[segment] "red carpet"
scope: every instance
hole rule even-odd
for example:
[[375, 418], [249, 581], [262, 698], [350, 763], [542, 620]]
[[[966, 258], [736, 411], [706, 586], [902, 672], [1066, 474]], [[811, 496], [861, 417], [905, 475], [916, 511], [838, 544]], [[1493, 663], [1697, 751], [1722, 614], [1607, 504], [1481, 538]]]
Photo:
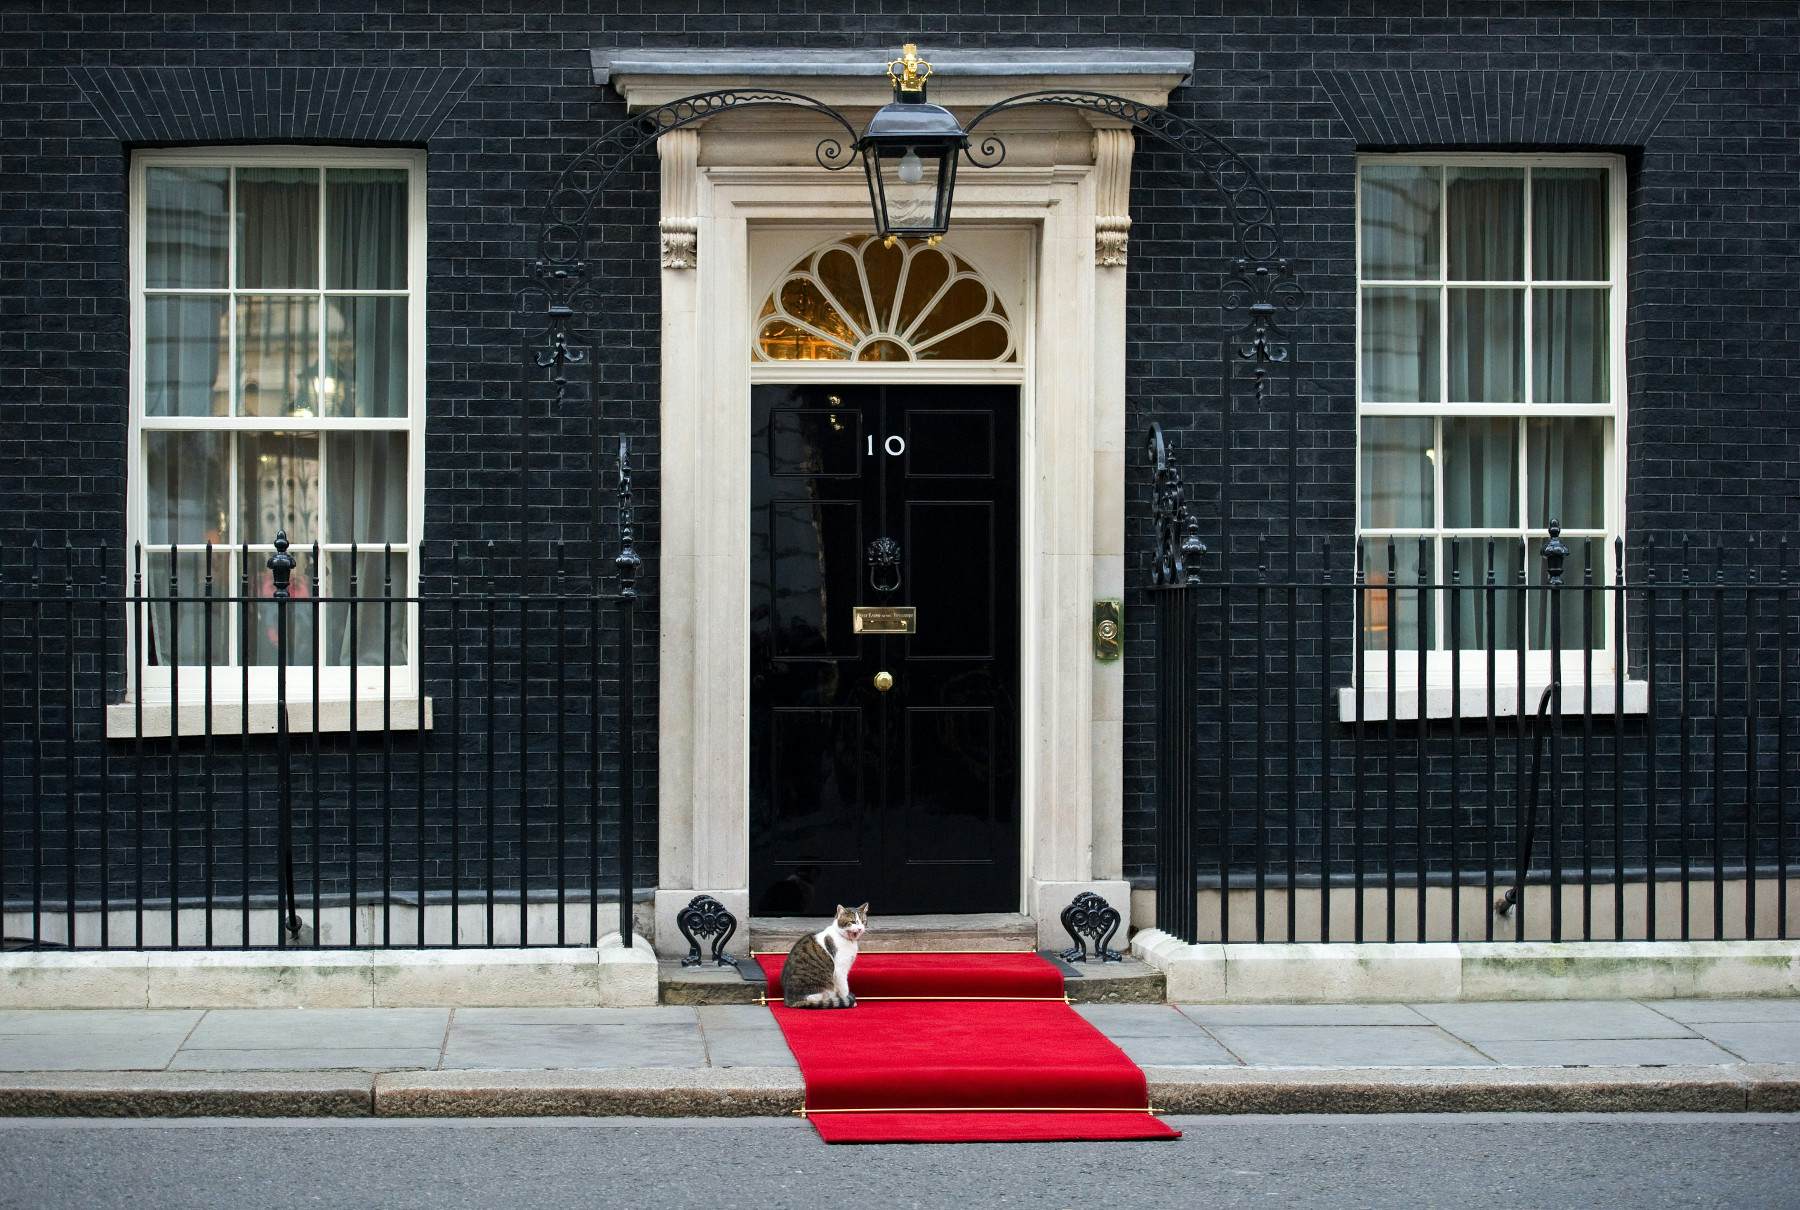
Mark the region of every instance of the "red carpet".
[[851, 986], [860, 1003], [854, 1010], [798, 1010], [778, 1003], [781, 955], [757, 956], [769, 982], [770, 1007], [799, 1063], [806, 1082], [806, 1113], [827, 1143], [1114, 1140], [1177, 1138], [1180, 1134], [1150, 1115], [1144, 1074], [1121, 1050], [1063, 1002], [1061, 972], [1036, 954], [877, 954], [862, 954], [852, 971]]

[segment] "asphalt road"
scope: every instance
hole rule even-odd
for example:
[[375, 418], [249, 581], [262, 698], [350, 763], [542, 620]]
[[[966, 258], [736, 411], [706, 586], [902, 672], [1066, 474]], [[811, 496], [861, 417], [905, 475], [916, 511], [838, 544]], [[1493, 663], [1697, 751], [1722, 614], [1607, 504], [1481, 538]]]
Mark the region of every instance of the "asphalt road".
[[0, 1120], [0, 1208], [44, 1208], [350, 1207], [631, 1208], [698, 1207], [710, 1210], [805, 1208], [926, 1207], [1094, 1210], [1122, 1206], [1444, 1206], [1464, 1210], [1550, 1206], [1800, 1206], [1800, 1115], [1421, 1115], [1417, 1116], [1170, 1118], [1187, 1133], [1180, 1143], [849, 1147], [827, 1149], [800, 1121], [505, 1120], [330, 1123], [326, 1122]]

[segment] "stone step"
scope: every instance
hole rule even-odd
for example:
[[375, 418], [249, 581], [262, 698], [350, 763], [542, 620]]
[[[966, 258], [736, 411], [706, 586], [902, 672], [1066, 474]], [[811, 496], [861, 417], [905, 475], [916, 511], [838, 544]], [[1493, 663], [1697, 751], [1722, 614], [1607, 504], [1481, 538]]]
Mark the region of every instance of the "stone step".
[[1065, 992], [1073, 1003], [1112, 1003], [1157, 1004], [1165, 1002], [1166, 980], [1162, 972], [1134, 958], [1127, 957], [1121, 962], [1100, 962], [1093, 960], [1070, 964], [1080, 975], [1065, 977]]
[[717, 966], [709, 959], [697, 967], [682, 967], [678, 959], [659, 960], [658, 982], [660, 1003], [667, 1005], [756, 1004], [767, 985], [760, 981], [747, 981], [733, 968]]
[[[1166, 982], [1163, 973], [1132, 957], [1118, 963], [1087, 962], [1066, 964], [1065, 992], [1074, 1003], [1163, 1003]], [[696, 967], [682, 967], [678, 960], [664, 959], [659, 963], [659, 1000], [667, 1005], [757, 1004], [765, 986], [761, 981], [746, 981], [737, 971], [708, 962]]]
[[[939, 914], [904, 916], [872, 916], [861, 947], [863, 953], [914, 951], [939, 952], [967, 951], [990, 952], [1012, 952], [1034, 949], [1037, 929], [1031, 916], [1013, 913], [986, 913], [982, 914]], [[749, 923], [750, 944], [753, 951], [786, 953], [800, 936], [820, 930], [825, 924], [824, 919], [800, 917], [752, 917]]]

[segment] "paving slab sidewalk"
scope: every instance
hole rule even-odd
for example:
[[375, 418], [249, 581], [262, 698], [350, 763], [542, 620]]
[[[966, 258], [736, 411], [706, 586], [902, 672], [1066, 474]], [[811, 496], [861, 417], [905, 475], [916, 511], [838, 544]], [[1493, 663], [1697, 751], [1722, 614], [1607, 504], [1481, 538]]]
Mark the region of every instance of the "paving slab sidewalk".
[[[0, 1010], [0, 1114], [41, 1113], [675, 1113], [758, 1114], [798, 1109], [803, 1089], [798, 1069], [770, 1013], [757, 1005], [652, 1008], [109, 1010]], [[1783, 1000], [1336, 1005], [1081, 1005], [1076, 1009], [1147, 1070], [1155, 1103], [1189, 1111], [1295, 1111], [1327, 1104], [1373, 1111], [1470, 1107], [1800, 1109], [1800, 999]]]

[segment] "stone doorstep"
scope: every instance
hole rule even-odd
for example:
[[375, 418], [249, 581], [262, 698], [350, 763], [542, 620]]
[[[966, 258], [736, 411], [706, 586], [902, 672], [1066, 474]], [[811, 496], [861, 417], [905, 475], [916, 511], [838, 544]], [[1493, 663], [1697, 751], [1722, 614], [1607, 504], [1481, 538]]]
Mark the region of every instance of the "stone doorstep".
[[1142, 929], [1132, 939], [1132, 954], [1164, 974], [1168, 999], [1175, 1003], [1346, 1003], [1792, 996], [1800, 993], [1800, 941], [1332, 944], [1190, 945], [1157, 929]]
[[[698, 1116], [703, 1117], [785, 1116], [802, 1105], [804, 1082], [795, 1068], [658, 1069], [654, 1068], [559, 1071], [432, 1071], [381, 1073], [33, 1073], [0, 1075], [0, 1116], [177, 1117], [197, 1116], [304, 1117]], [[1291, 1113], [1634, 1112], [1792, 1112], [1800, 1109], [1800, 1066], [1749, 1065], [1731, 1068], [1499, 1068], [1271, 1069], [1146, 1067], [1151, 1103], [1158, 1112], [1189, 1114]]]
[[[954, 951], [1013, 952], [1035, 949], [1039, 937], [1033, 916], [1018, 913], [946, 914], [884, 917], [875, 913], [862, 953], [906, 951]], [[748, 923], [749, 947], [756, 952], [786, 952], [800, 936], [818, 931], [821, 922], [812, 918], [752, 917]]]
[[[1103, 963], [1093, 959], [1069, 966], [1072, 973], [1065, 980], [1065, 990], [1073, 1003], [1163, 1004], [1166, 982], [1162, 972], [1130, 956], [1120, 963]], [[665, 1005], [757, 1004], [766, 985], [760, 980], [746, 979], [734, 969], [715, 965], [709, 958], [700, 967], [682, 967], [678, 960], [663, 958], [658, 973], [660, 1002]]]

